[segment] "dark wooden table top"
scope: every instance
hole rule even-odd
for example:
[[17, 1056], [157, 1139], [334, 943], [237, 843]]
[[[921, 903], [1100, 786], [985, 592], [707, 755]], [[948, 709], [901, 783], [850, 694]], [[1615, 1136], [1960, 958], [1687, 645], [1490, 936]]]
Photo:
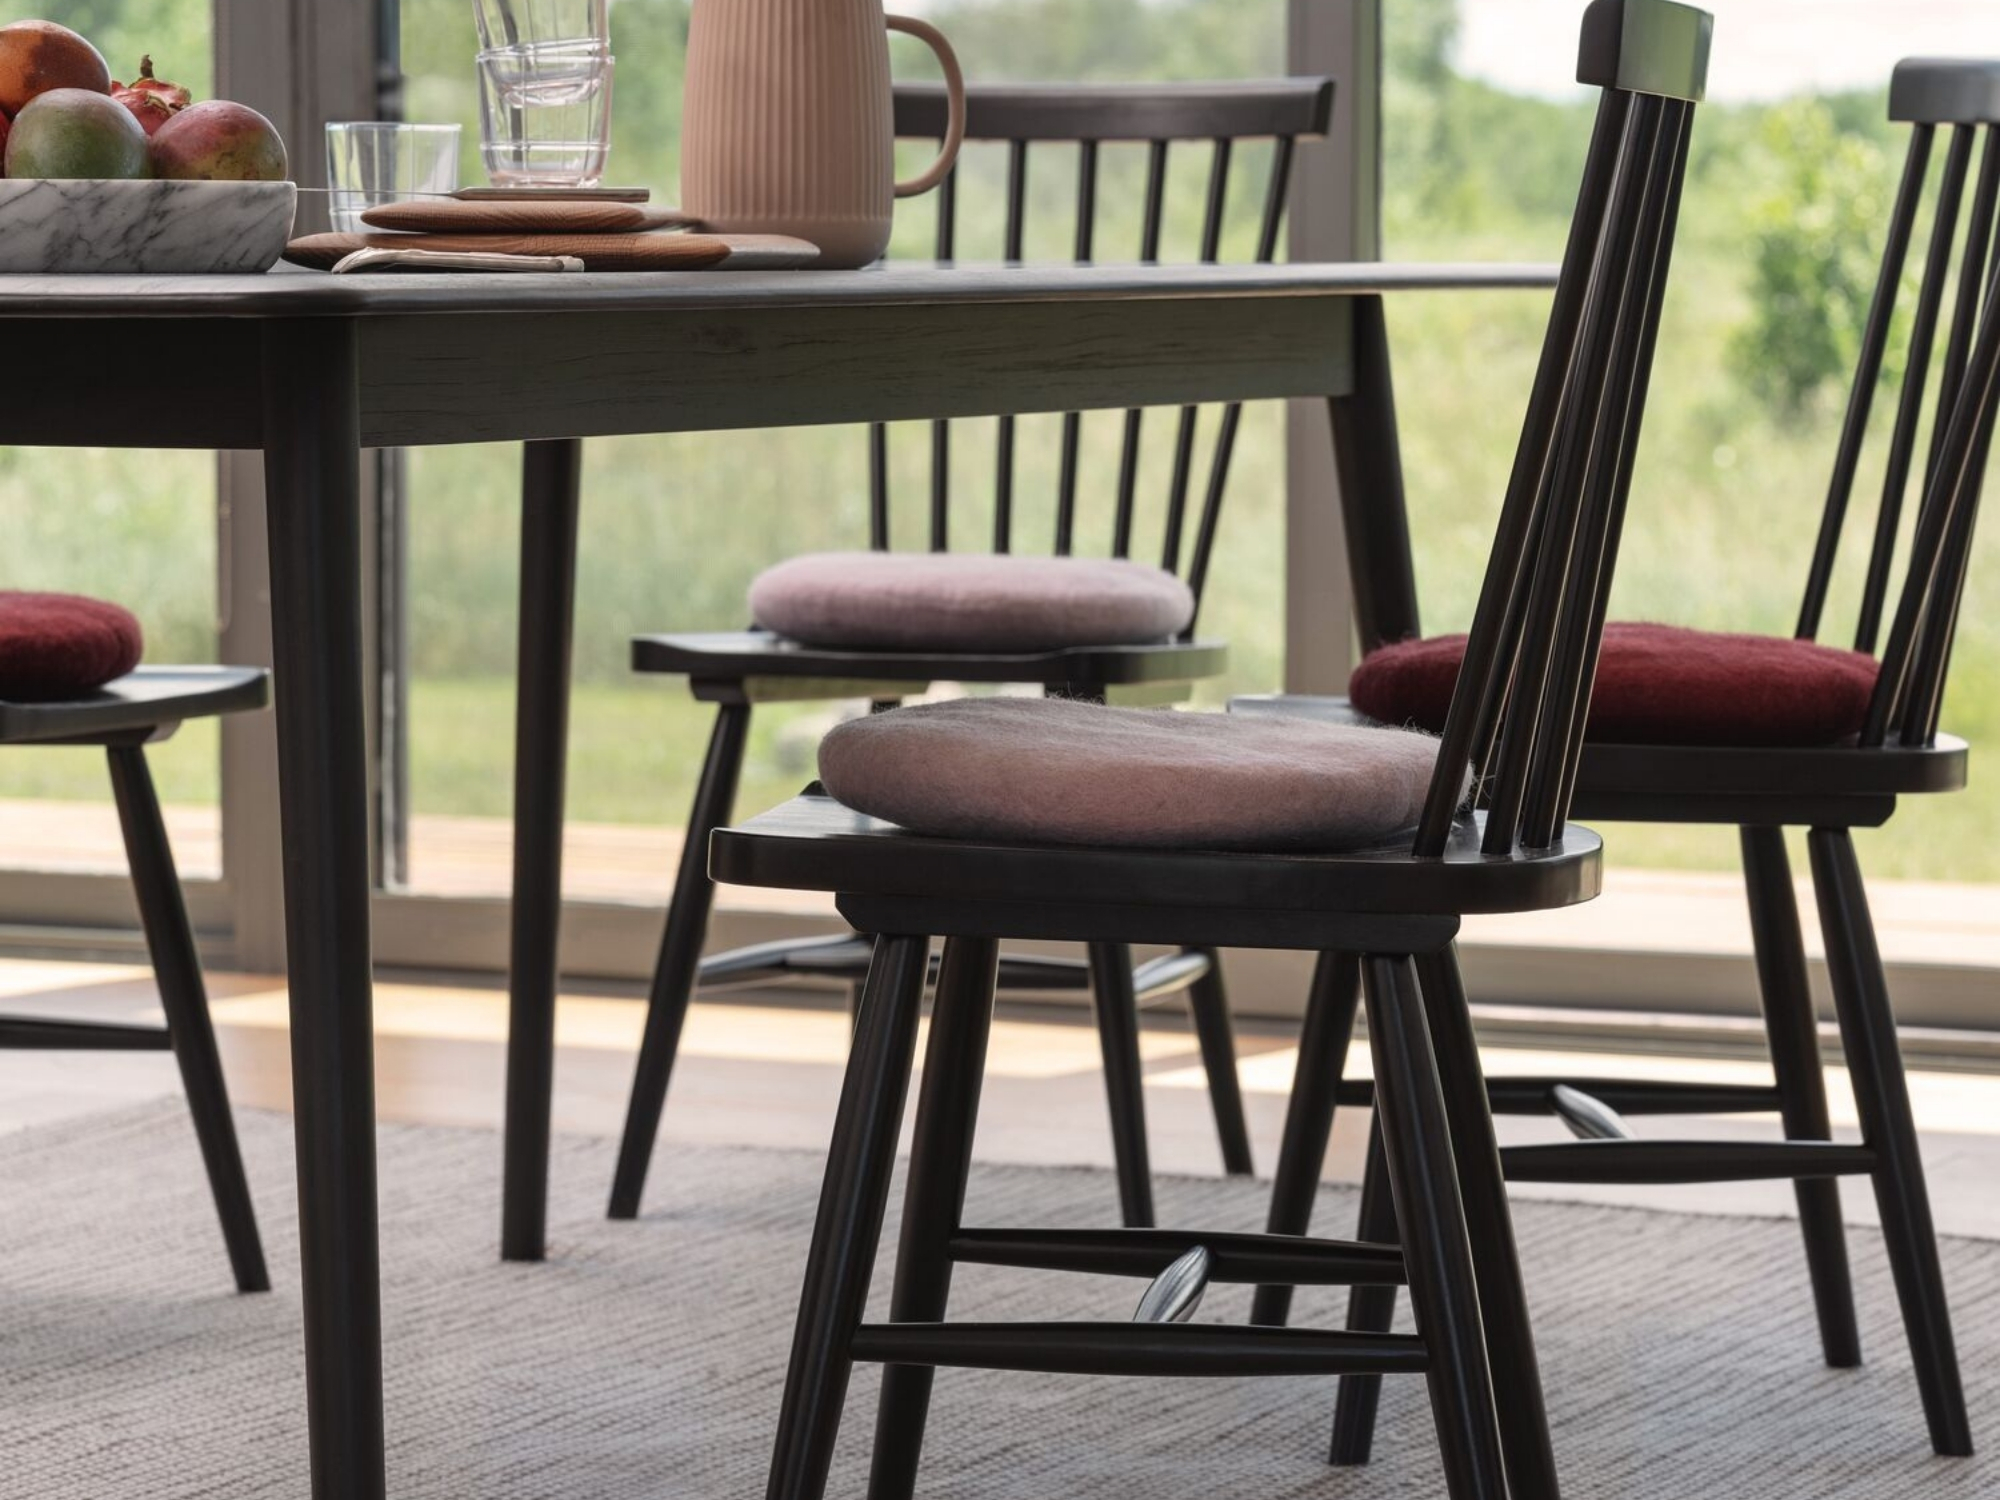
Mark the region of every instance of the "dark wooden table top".
[[[0, 313], [14, 357], [0, 363], [0, 443], [254, 449], [264, 445], [263, 393], [289, 327], [340, 323], [354, 342], [365, 445], [388, 447], [1341, 395], [1352, 383], [1351, 313], [1357, 298], [1450, 290], [1540, 289], [1554, 285], [1548, 266], [1355, 263], [1249, 266], [944, 265], [908, 262], [863, 271], [521, 275], [379, 275], [343, 277], [293, 270], [243, 277], [0, 277]], [[116, 322], [132, 337], [144, 323], [170, 319], [195, 361], [177, 383], [98, 357], [99, 340], [75, 335], [76, 320]]]
[[1230, 266], [1073, 265], [1058, 263], [944, 265], [910, 261], [859, 271], [720, 272], [545, 275], [430, 275], [391, 273], [341, 277], [286, 268], [261, 276], [0, 276], [0, 318], [377, 316], [398, 314], [647, 311], [753, 306], [904, 305], [1082, 300], [1346, 296], [1414, 291], [1553, 287], [1555, 267], [1535, 264], [1448, 264], [1373, 262]]

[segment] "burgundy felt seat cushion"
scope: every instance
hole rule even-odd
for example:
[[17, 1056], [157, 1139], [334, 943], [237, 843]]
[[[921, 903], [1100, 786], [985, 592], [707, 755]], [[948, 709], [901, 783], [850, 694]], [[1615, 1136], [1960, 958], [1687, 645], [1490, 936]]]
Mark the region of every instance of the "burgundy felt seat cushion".
[[56, 701], [84, 694], [130, 672], [140, 660], [144, 643], [140, 626], [133, 614], [116, 604], [65, 594], [0, 591], [0, 698], [20, 702]]
[[[1798, 747], [1835, 744], [1862, 729], [1879, 664], [1868, 655], [1792, 639], [1701, 631], [1665, 625], [1612, 623], [1606, 629], [1587, 730], [1589, 738], [1607, 743]], [[1464, 635], [1398, 643], [1371, 653], [1351, 678], [1350, 697], [1355, 707], [1377, 721], [1442, 731], [1466, 643]]]
[[812, 554], [788, 560], [762, 573], [752, 583], [749, 598], [753, 619], [763, 628], [808, 645], [830, 648], [1008, 653], [1165, 642], [1187, 627], [1195, 613], [1194, 595], [1181, 580], [1159, 568], [1129, 561], [971, 554], [865, 552]]
[[846, 806], [918, 833], [1015, 842], [1199, 849], [1339, 849], [1369, 845], [1417, 823], [1428, 789], [1439, 743], [1428, 735], [1397, 729], [1154, 709], [1113, 708], [1078, 701], [1001, 697], [920, 705], [849, 721], [827, 735], [818, 754], [821, 777], [829, 793]]

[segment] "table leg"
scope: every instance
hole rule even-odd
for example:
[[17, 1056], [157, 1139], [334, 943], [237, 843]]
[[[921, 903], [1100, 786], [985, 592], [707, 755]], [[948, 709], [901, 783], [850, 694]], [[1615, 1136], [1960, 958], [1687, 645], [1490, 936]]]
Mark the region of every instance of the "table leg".
[[1329, 402], [1352, 589], [1362, 652], [1419, 634], [1418, 608], [1385, 309], [1381, 296], [1353, 298], [1354, 390]]
[[279, 753], [312, 1492], [316, 1500], [380, 1500], [385, 1491], [378, 1213], [375, 1154], [367, 766], [363, 693], [358, 376], [355, 323], [332, 317], [271, 322], [263, 335], [263, 402]]
[[552, 1104], [567, 740], [570, 693], [582, 442], [563, 440], [528, 443], [524, 461], [516, 742], [515, 816], [502, 1254], [509, 1261], [540, 1261], [545, 1254], [547, 1186]]

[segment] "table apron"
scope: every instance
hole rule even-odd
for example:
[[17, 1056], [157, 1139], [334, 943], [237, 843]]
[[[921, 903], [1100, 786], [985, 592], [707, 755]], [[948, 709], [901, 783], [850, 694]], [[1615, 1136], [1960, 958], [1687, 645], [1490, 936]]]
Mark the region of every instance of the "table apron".
[[677, 431], [706, 431], [1335, 394], [1349, 382], [1347, 300], [1282, 298], [1191, 301], [1141, 300], [996, 306], [784, 307], [708, 312], [534, 314], [505, 318], [436, 315], [363, 322], [363, 426], [367, 441], [384, 446]]
[[[681, 431], [727, 430], [1345, 394], [1352, 387], [1351, 299], [1301, 296], [987, 304], [842, 305], [598, 313], [424, 314], [357, 318], [363, 443], [386, 447]], [[7, 319], [8, 358], [0, 375], [0, 444], [251, 449], [262, 446], [263, 345], [259, 319]]]
[[220, 449], [254, 449], [263, 446], [263, 321], [254, 319], [30, 319], [0, 320], [0, 443], [19, 446]]

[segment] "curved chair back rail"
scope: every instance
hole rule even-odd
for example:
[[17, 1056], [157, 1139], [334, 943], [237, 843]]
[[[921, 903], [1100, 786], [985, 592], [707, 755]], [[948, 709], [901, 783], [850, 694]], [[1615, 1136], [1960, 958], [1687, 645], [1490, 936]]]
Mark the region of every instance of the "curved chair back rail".
[[1554, 844], [1567, 819], [1643, 415], [1686, 168], [1695, 106], [1704, 93], [1711, 26], [1705, 14], [1665, 0], [1595, 0], [1586, 17], [1577, 78], [1603, 90], [1541, 358], [1415, 850], [1425, 858], [1442, 856], [1457, 816], [1468, 766], [1489, 806], [1484, 849], [1493, 855]]
[[[1101, 145], [1134, 142], [1147, 146], [1145, 187], [1137, 235], [1120, 252], [1150, 262], [1160, 259], [1166, 214], [1170, 148], [1205, 146], [1210, 162], [1199, 253], [1203, 262], [1219, 261], [1238, 142], [1272, 140], [1255, 251], [1258, 262], [1276, 258], [1297, 141], [1324, 135], [1331, 119], [1334, 83], [1325, 77], [1305, 77], [1251, 82], [1072, 86], [979, 86], [967, 90], [967, 141], [1007, 145], [1004, 257], [1023, 258], [1031, 146], [1073, 147], [1078, 165], [1072, 253], [1078, 263], [1094, 262], [1099, 250]], [[1241, 421], [1240, 402], [1223, 407], [1190, 549], [1186, 541], [1194, 486], [1198, 407], [1179, 410], [1160, 550], [1161, 567], [1184, 575], [1199, 600], [1206, 578]], [[1121, 559], [1133, 553], [1144, 416], [1138, 409], [1124, 412], [1111, 551]], [[1075, 546], [1081, 443], [1081, 415], [1063, 416], [1053, 551], [1068, 556]], [[999, 418], [991, 545], [999, 553], [1015, 548], [1017, 419]], [[931, 425], [929, 547], [940, 552], [950, 545], [951, 425], [940, 420]], [[927, 140], [943, 136], [946, 108], [942, 89], [917, 84], [896, 89], [895, 116], [898, 137]], [[871, 546], [887, 549], [890, 525], [887, 427], [871, 428]], [[935, 254], [946, 262], [958, 255], [960, 166], [946, 178], [939, 195]], [[1191, 640], [1196, 626], [1191, 621], [1181, 638]]]
[[[2000, 214], [2000, 61], [1914, 58], [1897, 65], [1891, 87], [1890, 118], [1912, 124], [1911, 137], [1807, 582], [1797, 634], [1815, 639], [1820, 632], [1909, 257], [1921, 239], [1923, 260], [1854, 638], [1856, 649], [1881, 654], [1882, 668], [1862, 743], [1933, 744], [1962, 597], [1974, 523], [1991, 445], [1995, 319], [1980, 314], [2000, 285], [1996, 214]], [[1890, 613], [1892, 577], [1927, 402], [1931, 410], [1908, 561]], [[1945, 136], [1942, 167], [1932, 172], [1940, 132]]]

